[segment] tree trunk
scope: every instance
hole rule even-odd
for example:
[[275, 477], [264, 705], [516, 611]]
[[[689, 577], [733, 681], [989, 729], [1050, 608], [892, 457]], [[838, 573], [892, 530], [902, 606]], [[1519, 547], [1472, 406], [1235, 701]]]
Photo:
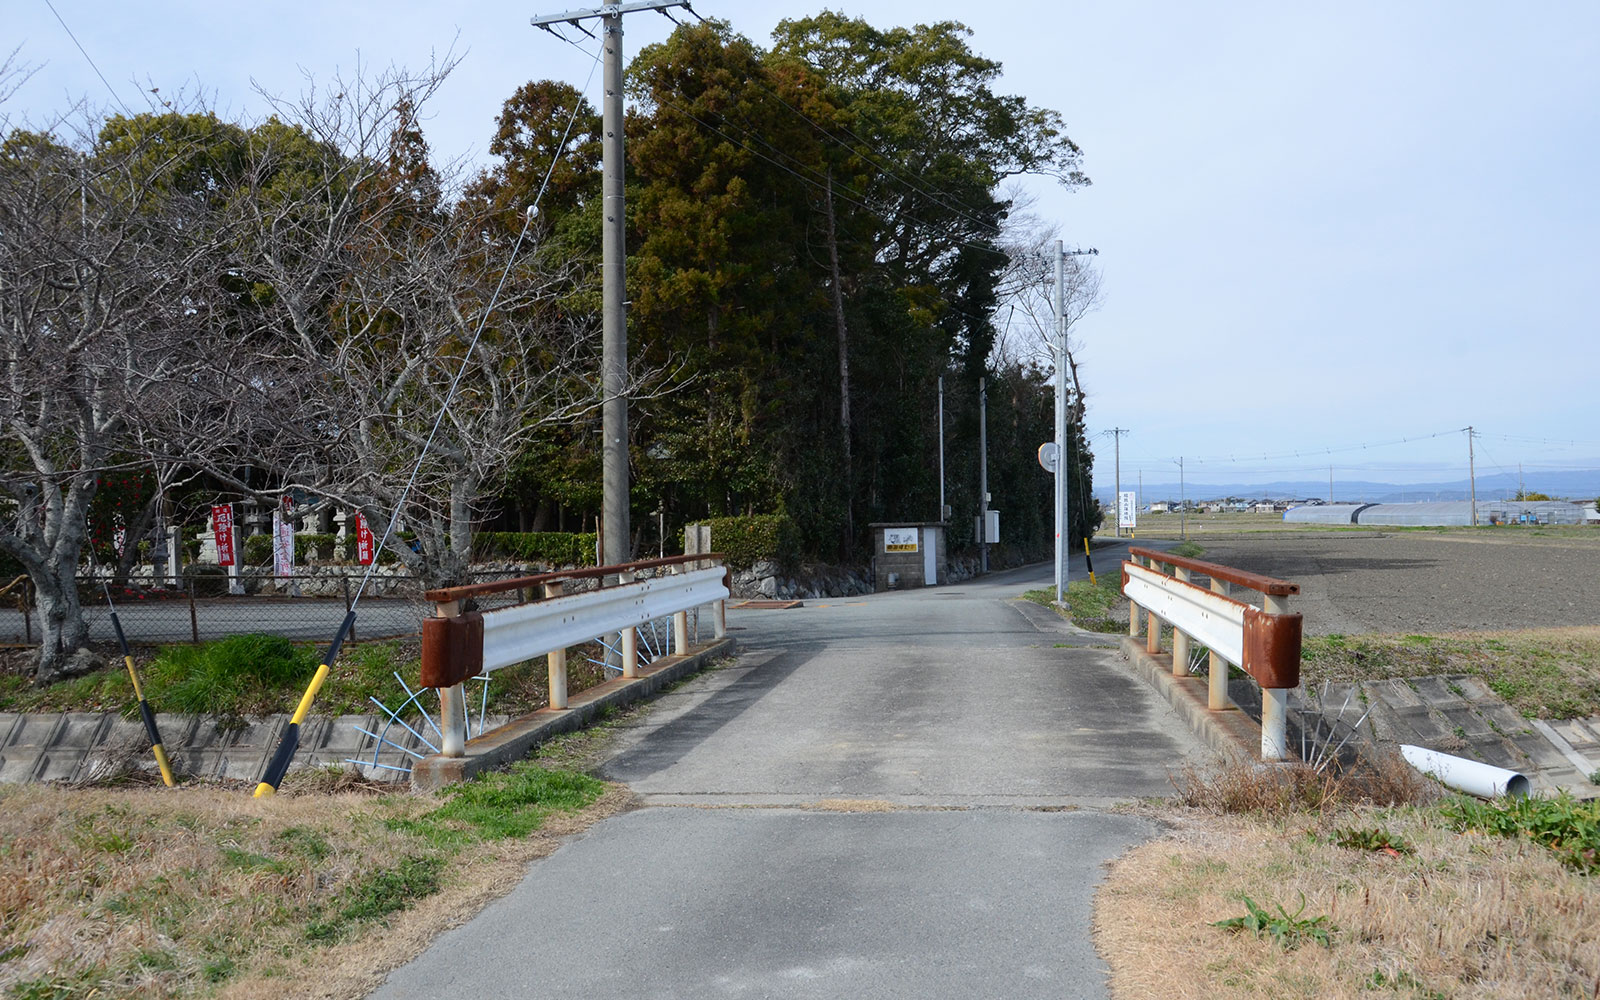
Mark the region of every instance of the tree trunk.
[[82, 612], [77, 589], [75, 565], [65, 566], [57, 559], [29, 573], [35, 592], [41, 635], [39, 657], [34, 680], [35, 685], [42, 687], [93, 668], [99, 664], [86, 654], [88, 631]]

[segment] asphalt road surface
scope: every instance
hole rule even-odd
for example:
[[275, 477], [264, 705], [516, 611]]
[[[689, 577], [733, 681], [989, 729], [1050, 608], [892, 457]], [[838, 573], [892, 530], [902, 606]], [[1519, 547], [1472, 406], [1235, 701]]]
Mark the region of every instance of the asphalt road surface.
[[517, 888], [389, 977], [377, 998], [645, 997], [1052, 998], [1105, 997], [1104, 972], [1089, 939], [1090, 902], [1103, 862], [1155, 832], [1145, 820], [1104, 810], [1111, 802], [1169, 793], [1168, 772], [1206, 753], [1167, 708], [1115, 658], [1114, 637], [1086, 635], [1015, 596], [1050, 579], [1046, 567], [946, 587], [812, 603], [800, 610], [729, 612], [741, 657], [680, 687], [624, 734], [603, 773], [634, 788], [645, 807], [603, 822], [530, 869]]

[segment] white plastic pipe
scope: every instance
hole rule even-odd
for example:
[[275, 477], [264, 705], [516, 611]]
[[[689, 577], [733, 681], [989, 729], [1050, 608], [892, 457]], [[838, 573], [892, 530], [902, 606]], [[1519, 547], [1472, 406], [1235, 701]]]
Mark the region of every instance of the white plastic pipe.
[[1403, 756], [1414, 768], [1437, 779], [1448, 787], [1485, 799], [1507, 796], [1514, 797], [1527, 797], [1531, 789], [1529, 779], [1521, 774], [1510, 770], [1412, 745], [1402, 744], [1400, 748]]

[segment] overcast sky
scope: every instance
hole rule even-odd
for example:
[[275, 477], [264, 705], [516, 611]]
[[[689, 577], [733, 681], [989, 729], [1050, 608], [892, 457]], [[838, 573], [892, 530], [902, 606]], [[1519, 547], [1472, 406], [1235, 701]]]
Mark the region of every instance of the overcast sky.
[[[955, 18], [974, 29], [973, 48], [1005, 64], [1003, 88], [1064, 114], [1094, 186], [1072, 194], [1034, 183], [1040, 211], [1061, 223], [1068, 243], [1100, 249], [1106, 302], [1076, 328], [1089, 396], [1090, 434], [1123, 426], [1122, 481], [1173, 479], [1180, 455], [1192, 480], [1212, 482], [1336, 476], [1398, 482], [1462, 479], [1468, 450], [1460, 427], [1477, 427], [1479, 470], [1600, 467], [1600, 4], [1587, 0], [1519, 5], [1460, 2], [1223, 3], [970, 3], [865, 0], [832, 6], [882, 27]], [[582, 86], [590, 67], [582, 54], [528, 25], [530, 15], [573, 9], [578, 0], [553, 0], [552, 5], [413, 3], [133, 4], [54, 0], [55, 8], [124, 103], [143, 109], [148, 89], [206, 91], [224, 114], [257, 117], [265, 105], [254, 89], [293, 96], [308, 73], [322, 79], [362, 63], [418, 67], [452, 46], [465, 57], [431, 108], [425, 132], [436, 155], [482, 157], [502, 101], [525, 80], [554, 76]], [[111, 96], [44, 0], [10, 0], [0, 47], [42, 68], [0, 112], [41, 121], [81, 96], [103, 105]], [[766, 46], [777, 21], [822, 9], [793, 0], [737, 4], [700, 0], [695, 7]], [[627, 54], [664, 37], [673, 25], [658, 14], [637, 12], [625, 20]], [[1110, 486], [1112, 439], [1096, 436], [1097, 482]]]

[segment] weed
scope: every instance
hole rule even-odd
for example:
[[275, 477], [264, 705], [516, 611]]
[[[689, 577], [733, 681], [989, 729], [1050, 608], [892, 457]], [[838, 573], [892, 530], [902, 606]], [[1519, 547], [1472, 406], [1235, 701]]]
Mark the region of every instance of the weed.
[[1286, 950], [1292, 950], [1305, 941], [1315, 942], [1325, 947], [1332, 947], [1331, 933], [1336, 930], [1326, 915], [1309, 918], [1300, 917], [1307, 906], [1303, 892], [1300, 896], [1300, 906], [1292, 916], [1279, 904], [1274, 904], [1276, 915], [1259, 906], [1248, 896], [1241, 897], [1247, 911], [1245, 915], [1216, 922], [1212, 925], [1234, 931], [1249, 931], [1259, 937], [1271, 937], [1275, 943]]
[[1342, 848], [1372, 852], [1383, 852], [1396, 856], [1414, 853], [1414, 847], [1402, 837], [1380, 827], [1369, 829], [1352, 827], [1337, 829], [1332, 835], [1332, 841]]
[[1183, 540], [1169, 550], [1173, 555], [1183, 558], [1196, 559], [1205, 553], [1205, 548], [1191, 540]]
[[1600, 769], [1595, 770], [1597, 771], [1591, 772], [1588, 776], [1588, 780], [1593, 784], [1600, 785]]
[[525, 760], [504, 771], [484, 774], [449, 790], [446, 803], [418, 819], [397, 821], [394, 828], [425, 837], [441, 846], [468, 840], [493, 840], [525, 836], [540, 826], [551, 811], [576, 811], [596, 800], [604, 790], [604, 784], [593, 777], [569, 771], [549, 770]]
[[382, 918], [438, 891], [441, 884], [442, 858], [411, 856], [404, 857], [396, 867], [373, 872], [340, 892], [337, 912], [325, 920], [314, 920], [306, 926], [306, 939], [313, 941], [336, 940], [355, 924]]
[[1440, 813], [1459, 830], [1475, 830], [1503, 837], [1523, 836], [1547, 847], [1564, 864], [1586, 875], [1600, 875], [1600, 800], [1580, 802], [1564, 791], [1558, 797], [1545, 799], [1527, 797], [1491, 802], [1455, 798], [1441, 805]]
[[1172, 782], [1183, 804], [1218, 814], [1239, 813], [1282, 815], [1298, 812], [1320, 813], [1328, 809], [1348, 804], [1396, 805], [1431, 801], [1438, 793], [1433, 784], [1392, 753], [1364, 756], [1348, 766], [1337, 762], [1320, 770], [1300, 761], [1268, 766], [1239, 758], [1202, 771], [1188, 766]]
[[1379, 969], [1375, 969], [1371, 975], [1363, 984], [1363, 990], [1374, 991], [1383, 989], [1398, 991], [1403, 989], [1412, 991], [1413, 995], [1425, 1000], [1448, 1000], [1446, 994], [1434, 990], [1430, 990], [1418, 979], [1406, 970], [1401, 970], [1392, 976]]

